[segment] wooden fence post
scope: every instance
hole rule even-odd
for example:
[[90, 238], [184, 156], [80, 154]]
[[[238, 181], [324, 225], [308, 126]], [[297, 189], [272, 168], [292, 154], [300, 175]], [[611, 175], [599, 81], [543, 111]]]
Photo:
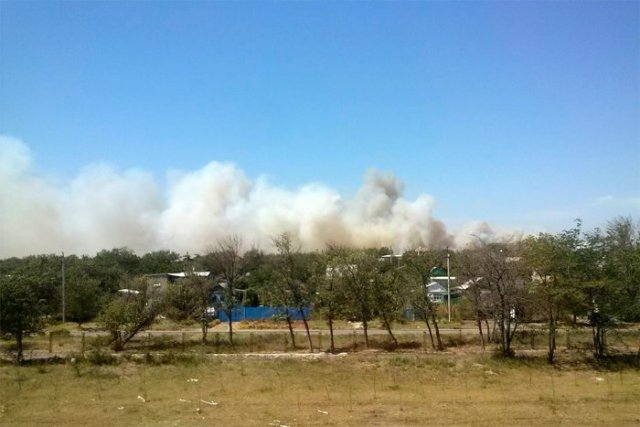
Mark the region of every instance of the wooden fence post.
[[48, 349], [49, 353], [52, 353], [53, 343], [53, 339], [52, 341], [53, 335], [51, 331], [49, 331], [48, 334]]

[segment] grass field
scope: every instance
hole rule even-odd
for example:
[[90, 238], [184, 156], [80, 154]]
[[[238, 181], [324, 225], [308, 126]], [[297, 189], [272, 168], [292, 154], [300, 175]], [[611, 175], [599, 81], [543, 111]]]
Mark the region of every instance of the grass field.
[[619, 426], [640, 424], [640, 373], [637, 369], [597, 370], [587, 363], [567, 360], [554, 369], [545, 365], [544, 358], [507, 360], [494, 359], [487, 353], [452, 352], [447, 354], [409, 353], [385, 353], [372, 351], [339, 356], [290, 356], [286, 359], [270, 359], [265, 357], [217, 356], [190, 353], [148, 357], [146, 361], [123, 361], [113, 364], [96, 364], [111, 361], [109, 357], [88, 362], [18, 366], [5, 364], [0, 367], [0, 425], [123, 426], [266, 425], [468, 425], [472, 426], [517, 425], [612, 425]]

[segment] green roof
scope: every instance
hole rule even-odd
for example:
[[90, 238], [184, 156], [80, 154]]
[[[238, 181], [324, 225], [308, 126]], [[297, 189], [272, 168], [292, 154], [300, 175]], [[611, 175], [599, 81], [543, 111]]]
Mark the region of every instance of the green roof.
[[433, 267], [431, 270], [431, 275], [432, 277], [439, 276], [447, 276], [447, 270], [441, 267]]

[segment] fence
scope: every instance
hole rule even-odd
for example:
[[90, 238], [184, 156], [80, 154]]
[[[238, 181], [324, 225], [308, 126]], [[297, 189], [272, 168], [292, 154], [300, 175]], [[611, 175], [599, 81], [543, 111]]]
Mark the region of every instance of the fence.
[[[307, 337], [304, 330], [295, 330], [295, 348], [287, 329], [266, 331], [260, 330], [239, 330], [234, 333], [234, 345], [230, 345], [227, 331], [209, 331], [207, 342], [203, 344], [201, 333], [195, 330], [185, 331], [148, 331], [139, 333], [126, 347], [126, 352], [136, 353], [159, 352], [245, 353], [260, 352], [283, 352], [308, 349]], [[24, 341], [24, 354], [27, 359], [51, 357], [53, 355], [64, 356], [77, 354], [82, 355], [106, 349], [109, 337], [103, 333], [84, 333], [54, 332], [27, 337]], [[570, 328], [558, 330], [557, 347], [587, 352], [592, 350], [591, 330], [584, 328], [575, 329]], [[620, 329], [607, 332], [607, 343], [612, 351], [627, 353], [635, 353], [640, 351], [640, 331]], [[547, 332], [540, 329], [526, 329], [517, 332], [512, 346], [516, 352], [531, 349], [545, 351], [547, 343]], [[425, 330], [400, 330], [394, 330], [400, 349], [423, 351], [429, 351], [431, 347], [429, 335]], [[367, 348], [363, 330], [339, 330], [334, 337], [336, 349], [340, 351], [357, 351]], [[446, 347], [452, 347], [470, 345], [480, 345], [479, 334], [474, 330], [448, 330], [441, 332], [443, 341]], [[328, 351], [330, 346], [330, 338], [328, 330], [311, 330], [312, 347], [316, 351]], [[390, 339], [384, 330], [371, 330], [369, 338], [369, 348], [392, 349]], [[11, 352], [15, 351], [15, 341], [0, 340], [0, 356], [9, 360]]]
[[[273, 307], [269, 306], [255, 307], [248, 307], [244, 306], [233, 309], [231, 315], [232, 322], [248, 320], [262, 320], [281, 319], [285, 318], [287, 314], [294, 320], [302, 320], [302, 315], [297, 308], [289, 307]], [[226, 322], [229, 320], [226, 312], [220, 310], [218, 316], [219, 320]], [[310, 319], [311, 311], [309, 307], [305, 307], [302, 311], [306, 319]]]

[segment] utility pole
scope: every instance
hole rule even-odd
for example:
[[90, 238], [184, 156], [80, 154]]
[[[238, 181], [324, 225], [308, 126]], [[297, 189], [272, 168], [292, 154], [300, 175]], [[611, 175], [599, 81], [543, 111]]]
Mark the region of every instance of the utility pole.
[[64, 252], [62, 252], [62, 322], [65, 323], [66, 321], [66, 299], [65, 280], [65, 259]]
[[451, 301], [450, 296], [451, 298], [450, 291], [450, 255], [448, 247], [447, 248], [447, 304], [448, 318], [449, 324], [451, 321]]

